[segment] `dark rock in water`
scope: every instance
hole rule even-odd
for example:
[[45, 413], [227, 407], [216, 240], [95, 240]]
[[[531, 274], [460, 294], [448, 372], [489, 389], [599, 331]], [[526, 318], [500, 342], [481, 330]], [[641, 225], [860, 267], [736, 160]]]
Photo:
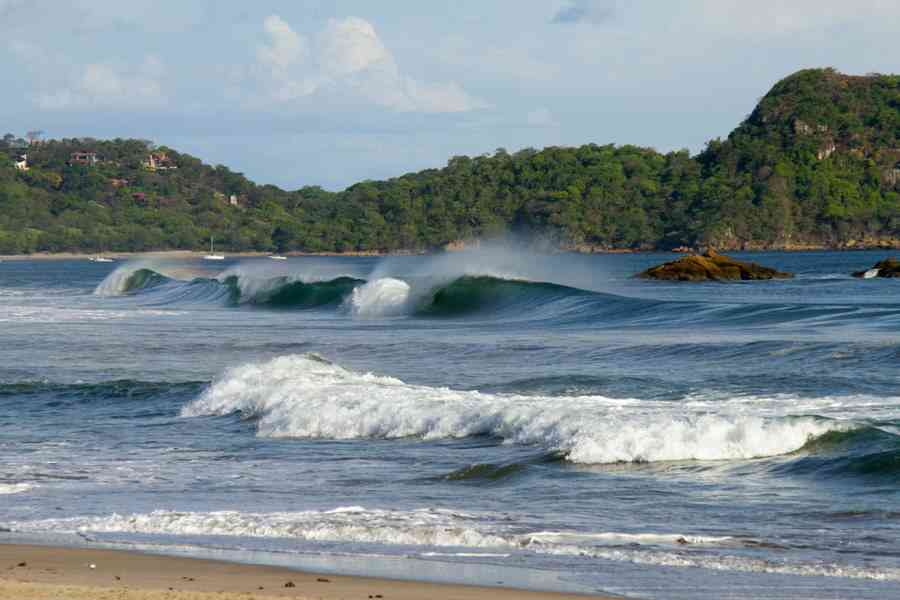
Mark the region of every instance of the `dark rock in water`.
[[867, 270], [855, 272], [852, 275], [859, 278], [868, 278], [881, 277], [885, 278], [900, 277], [900, 261], [894, 258], [889, 258], [878, 262], [871, 268]]
[[720, 255], [710, 248], [704, 255], [691, 255], [653, 267], [637, 275], [639, 278], [674, 281], [723, 281], [780, 279], [791, 278], [793, 274], [780, 271], [753, 263], [745, 263], [726, 256]]

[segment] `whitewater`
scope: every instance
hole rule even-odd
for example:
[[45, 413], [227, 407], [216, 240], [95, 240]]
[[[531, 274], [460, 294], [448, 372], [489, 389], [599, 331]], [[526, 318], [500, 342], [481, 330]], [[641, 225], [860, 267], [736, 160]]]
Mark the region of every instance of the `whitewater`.
[[585, 592], [600, 590], [643, 598], [900, 598], [900, 303], [895, 280], [850, 278], [885, 257], [880, 252], [748, 254], [749, 259], [797, 274], [794, 280], [727, 284], [679, 284], [634, 280], [633, 274], [671, 255], [546, 255], [488, 243], [476, 251], [407, 257], [291, 257], [284, 261], [244, 258], [218, 264], [151, 257], [110, 264], [81, 261], [8, 261], [0, 268], [0, 540], [111, 547], [282, 564], [327, 571], [491, 584], [501, 575], [507, 585]]

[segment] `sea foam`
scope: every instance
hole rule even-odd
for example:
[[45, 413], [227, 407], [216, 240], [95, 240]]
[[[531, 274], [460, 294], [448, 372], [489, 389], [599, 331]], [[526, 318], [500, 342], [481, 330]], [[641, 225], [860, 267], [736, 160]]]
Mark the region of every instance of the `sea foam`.
[[[440, 509], [388, 510], [349, 506], [331, 510], [261, 513], [246, 513], [237, 511], [187, 512], [160, 510], [148, 513], [40, 520], [2, 524], [14, 531], [25, 532], [112, 533], [121, 534], [271, 538], [315, 542], [361, 543], [403, 547], [406, 553], [411, 546], [421, 548], [420, 556], [482, 556], [505, 557], [514, 552], [630, 562], [637, 564], [700, 568], [722, 571], [759, 572], [811, 576], [840, 577], [900, 582], [900, 569], [871, 567], [815, 562], [762, 559], [745, 552], [759, 542], [731, 537], [664, 533], [529, 531], [507, 515]], [[720, 546], [726, 554], [711, 554], [703, 549]], [[467, 549], [461, 552], [433, 552], [432, 548]]]
[[348, 300], [348, 305], [352, 314], [361, 317], [379, 317], [400, 315], [404, 313], [410, 300], [411, 287], [407, 282], [394, 278], [379, 278], [354, 289]]
[[0, 495], [9, 495], [27, 492], [34, 488], [33, 484], [26, 483], [22, 483], [8, 484], [0, 483]]
[[853, 424], [811, 416], [754, 414], [752, 403], [725, 403], [716, 411], [705, 405], [587, 396], [568, 397], [501, 395], [408, 384], [395, 378], [347, 370], [315, 355], [289, 355], [266, 362], [241, 366], [228, 371], [180, 412], [183, 417], [239, 413], [246, 418], [256, 418], [259, 436], [344, 439], [417, 437], [427, 440], [489, 435], [510, 443], [533, 445], [563, 454], [570, 462], [585, 463], [745, 459], [785, 454], [802, 448], [809, 440], [830, 431], [851, 429]]

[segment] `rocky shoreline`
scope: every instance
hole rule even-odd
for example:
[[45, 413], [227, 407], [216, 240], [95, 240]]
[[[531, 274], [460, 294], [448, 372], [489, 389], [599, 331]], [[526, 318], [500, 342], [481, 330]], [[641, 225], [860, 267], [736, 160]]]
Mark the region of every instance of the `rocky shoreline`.
[[751, 262], [743, 262], [717, 253], [714, 249], [710, 248], [702, 255], [690, 255], [650, 268], [635, 276], [639, 278], [669, 281], [688, 281], [692, 282], [707, 281], [737, 281], [782, 279], [793, 278], [793, 273], [783, 272]]

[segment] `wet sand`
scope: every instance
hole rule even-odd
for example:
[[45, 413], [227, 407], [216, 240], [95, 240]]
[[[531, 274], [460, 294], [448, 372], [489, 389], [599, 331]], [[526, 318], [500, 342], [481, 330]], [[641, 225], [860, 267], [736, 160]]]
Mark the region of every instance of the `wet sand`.
[[238, 600], [280, 598], [335, 600], [342, 599], [427, 600], [570, 600], [612, 597], [527, 591], [502, 588], [430, 583], [302, 572], [285, 568], [208, 560], [144, 554], [115, 550], [0, 544], [0, 600]]

